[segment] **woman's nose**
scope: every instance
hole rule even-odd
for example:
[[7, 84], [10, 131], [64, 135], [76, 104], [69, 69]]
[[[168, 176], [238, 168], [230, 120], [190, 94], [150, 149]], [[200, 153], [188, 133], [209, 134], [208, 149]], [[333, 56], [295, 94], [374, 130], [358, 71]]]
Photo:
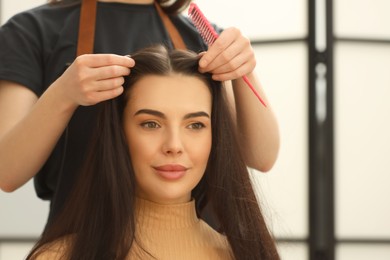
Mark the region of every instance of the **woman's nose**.
[[177, 155], [182, 153], [183, 151], [183, 142], [179, 132], [180, 131], [170, 130], [168, 131], [167, 131], [162, 149], [163, 149], [163, 152], [167, 155]]

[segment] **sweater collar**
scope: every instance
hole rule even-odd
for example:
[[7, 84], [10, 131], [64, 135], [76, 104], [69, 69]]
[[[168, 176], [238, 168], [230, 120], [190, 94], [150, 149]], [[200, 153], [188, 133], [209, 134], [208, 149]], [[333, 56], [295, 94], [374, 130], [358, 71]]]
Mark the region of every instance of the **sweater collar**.
[[196, 212], [195, 205], [195, 201], [191, 200], [190, 202], [178, 204], [168, 204], [170, 205], [161, 204], [138, 198], [136, 200], [136, 212], [137, 210], [136, 219], [137, 224], [142, 228], [155, 229], [170, 229], [168, 230], [176, 229], [185, 228], [193, 225], [199, 221]]

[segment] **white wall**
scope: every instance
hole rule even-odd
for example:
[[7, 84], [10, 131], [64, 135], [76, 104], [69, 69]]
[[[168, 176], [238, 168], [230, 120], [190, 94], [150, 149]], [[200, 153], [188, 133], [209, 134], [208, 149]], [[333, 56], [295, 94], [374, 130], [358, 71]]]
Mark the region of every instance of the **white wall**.
[[45, 0], [25, 0], [21, 1], [5, 0], [1, 0], [1, 6], [0, 10], [1, 18], [1, 23], [3, 23], [9, 19], [10, 17], [19, 12], [37, 6], [46, 2]]
[[[390, 240], [390, 205], [388, 201], [390, 197], [390, 190], [387, 186], [390, 182], [390, 120], [390, 76], [389, 72], [390, 64], [390, 44], [349, 43], [345, 42], [336, 44], [335, 49], [335, 146], [336, 220], [336, 235], [338, 239], [360, 238], [365, 239], [381, 239]], [[390, 18], [387, 13], [390, 8], [390, 0], [336, 0], [335, 5], [335, 34], [339, 37], [382, 39], [390, 40]], [[370, 245], [358, 244], [340, 244], [336, 251], [337, 259], [343, 260], [356, 259], [390, 259], [390, 244], [381, 245], [377, 244]]]

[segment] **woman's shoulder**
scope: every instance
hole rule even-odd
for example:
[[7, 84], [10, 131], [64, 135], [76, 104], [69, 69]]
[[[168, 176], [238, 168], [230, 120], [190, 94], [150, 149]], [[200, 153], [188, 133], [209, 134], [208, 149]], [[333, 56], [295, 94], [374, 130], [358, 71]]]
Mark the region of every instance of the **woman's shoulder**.
[[213, 256], [213, 257], [209, 259], [233, 259], [233, 253], [227, 238], [226, 236], [218, 232], [210, 226], [205, 222], [205, 221], [201, 220], [199, 222], [200, 226], [200, 230], [204, 241], [207, 241], [208, 254]]
[[210, 243], [214, 244], [214, 246], [225, 248], [229, 248], [227, 237], [223, 234], [220, 233], [214, 229], [203, 220], [201, 218], [199, 222], [200, 226], [200, 229], [202, 233], [202, 237], [203, 235], [205, 237], [205, 241], [207, 241]]
[[69, 251], [70, 246], [73, 238], [72, 236], [66, 236], [68, 237], [60, 238], [54, 241], [44, 245], [39, 249], [39, 253], [35, 259], [38, 260], [54, 260], [67, 259], [67, 254]]

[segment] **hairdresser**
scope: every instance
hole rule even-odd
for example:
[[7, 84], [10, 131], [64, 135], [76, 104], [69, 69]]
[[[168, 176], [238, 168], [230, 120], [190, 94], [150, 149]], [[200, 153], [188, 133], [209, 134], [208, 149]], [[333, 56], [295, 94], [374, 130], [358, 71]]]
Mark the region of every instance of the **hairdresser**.
[[[60, 211], [67, 198], [83, 162], [99, 102], [117, 97], [123, 92], [124, 76], [129, 75], [135, 63], [131, 58], [124, 55], [157, 43], [163, 43], [172, 48], [185, 48], [198, 52], [208, 49], [199, 34], [187, 18], [178, 13], [189, 5], [190, 0], [165, 1], [141, 0], [102, 0], [97, 2], [93, 0], [51, 0], [46, 4], [15, 15], [0, 28], [0, 188], [11, 193], [33, 178], [36, 191], [40, 198], [51, 201], [49, 221]], [[231, 108], [234, 113], [242, 151], [248, 166], [264, 172], [268, 171], [274, 165], [279, 147], [279, 136], [277, 123], [271, 107], [254, 72], [256, 62], [253, 50], [248, 39], [236, 28], [227, 28], [198, 62], [201, 72], [211, 72], [215, 80], [233, 82], [229, 88]], [[267, 103], [267, 108], [261, 104], [242, 80], [242, 75], [246, 75]]]

